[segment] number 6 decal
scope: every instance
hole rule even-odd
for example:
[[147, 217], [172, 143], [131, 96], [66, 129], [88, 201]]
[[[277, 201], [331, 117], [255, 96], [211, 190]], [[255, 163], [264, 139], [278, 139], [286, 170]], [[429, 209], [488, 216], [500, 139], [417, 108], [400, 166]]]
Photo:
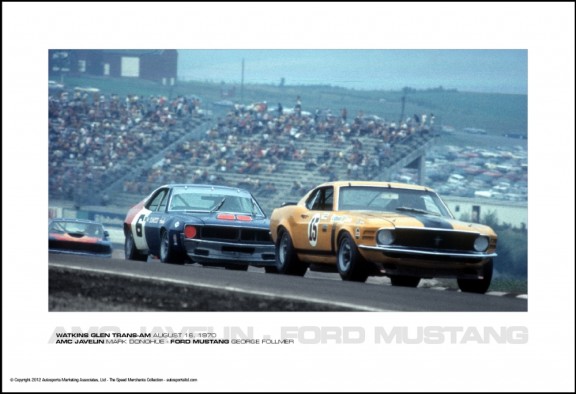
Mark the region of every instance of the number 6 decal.
[[318, 237], [318, 224], [320, 220], [320, 214], [315, 214], [312, 218], [308, 226], [308, 238], [311, 246], [314, 247], [316, 246]]
[[144, 214], [140, 215], [137, 221], [136, 228], [136, 235], [137, 237], [141, 237], [143, 236], [142, 229], [142, 224], [146, 216], [147, 215]]

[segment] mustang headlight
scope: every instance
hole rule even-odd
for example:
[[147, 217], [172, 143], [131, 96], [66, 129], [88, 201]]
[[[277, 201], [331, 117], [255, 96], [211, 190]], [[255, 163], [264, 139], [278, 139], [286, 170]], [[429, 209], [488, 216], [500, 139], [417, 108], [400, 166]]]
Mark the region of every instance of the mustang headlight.
[[386, 230], [382, 230], [378, 231], [377, 236], [377, 243], [380, 245], [389, 245], [393, 243], [395, 238], [394, 237], [394, 232], [391, 230], [384, 229]]
[[486, 251], [489, 245], [489, 241], [488, 237], [484, 236], [480, 236], [478, 237], [477, 237], [474, 243], [474, 249], [479, 252], [483, 252]]

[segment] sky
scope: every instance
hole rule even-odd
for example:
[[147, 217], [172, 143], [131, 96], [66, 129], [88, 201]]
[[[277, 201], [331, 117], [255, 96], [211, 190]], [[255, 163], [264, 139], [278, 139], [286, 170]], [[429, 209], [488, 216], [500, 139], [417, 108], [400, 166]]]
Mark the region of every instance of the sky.
[[283, 77], [286, 85], [330, 85], [363, 90], [400, 90], [404, 87], [426, 89], [440, 87], [462, 91], [490, 93], [527, 94], [528, 74], [528, 49], [439, 50], [435, 49], [412, 50], [392, 49], [339, 49], [335, 50], [315, 49], [231, 49], [205, 50], [179, 50], [179, 79], [217, 82], [240, 83], [242, 76], [242, 62], [244, 62], [244, 83], [279, 84]]

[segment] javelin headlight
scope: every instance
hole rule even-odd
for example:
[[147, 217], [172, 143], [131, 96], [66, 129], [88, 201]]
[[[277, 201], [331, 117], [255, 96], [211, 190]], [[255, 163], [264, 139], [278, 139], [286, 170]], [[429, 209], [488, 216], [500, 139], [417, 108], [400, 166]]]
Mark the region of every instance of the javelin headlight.
[[380, 245], [389, 245], [393, 243], [395, 238], [394, 237], [394, 232], [391, 230], [384, 229], [386, 230], [382, 230], [378, 231], [377, 236], [377, 243]]
[[484, 236], [480, 236], [478, 237], [477, 237], [474, 243], [474, 249], [479, 252], [483, 252], [486, 251], [489, 245], [489, 241], [488, 237]]

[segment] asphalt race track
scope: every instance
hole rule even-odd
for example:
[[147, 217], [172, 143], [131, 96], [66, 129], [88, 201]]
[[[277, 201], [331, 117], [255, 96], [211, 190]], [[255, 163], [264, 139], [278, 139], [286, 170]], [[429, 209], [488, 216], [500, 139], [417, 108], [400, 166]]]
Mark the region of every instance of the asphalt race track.
[[367, 283], [353, 283], [340, 280], [338, 274], [330, 273], [308, 272], [304, 278], [273, 274], [265, 274], [263, 269], [253, 268], [246, 272], [201, 266], [196, 264], [176, 265], [164, 264], [157, 260], [149, 258], [147, 262], [128, 261], [120, 258], [107, 259], [57, 254], [49, 254], [49, 311], [403, 311], [418, 312], [429, 311], [474, 312], [527, 311], [527, 299], [523, 297], [470, 294], [452, 290], [442, 291], [424, 287], [412, 288], [394, 287], [384, 278], [370, 278]]

